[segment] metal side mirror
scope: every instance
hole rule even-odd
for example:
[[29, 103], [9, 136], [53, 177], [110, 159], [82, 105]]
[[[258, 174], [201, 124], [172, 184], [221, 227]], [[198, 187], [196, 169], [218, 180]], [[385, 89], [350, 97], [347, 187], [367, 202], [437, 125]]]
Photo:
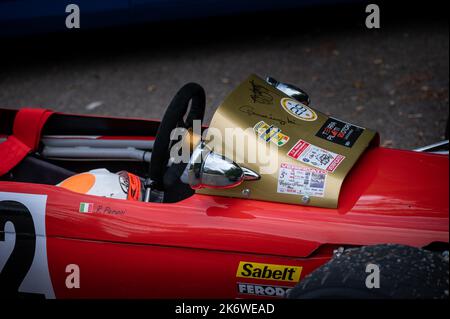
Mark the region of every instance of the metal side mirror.
[[183, 174], [182, 180], [190, 185], [193, 189], [208, 188], [230, 188], [240, 185], [243, 181], [260, 180], [260, 175], [249, 169], [240, 166], [231, 160], [224, 156], [216, 153], [206, 146], [205, 142], [201, 142], [194, 150], [186, 169], [187, 174]]

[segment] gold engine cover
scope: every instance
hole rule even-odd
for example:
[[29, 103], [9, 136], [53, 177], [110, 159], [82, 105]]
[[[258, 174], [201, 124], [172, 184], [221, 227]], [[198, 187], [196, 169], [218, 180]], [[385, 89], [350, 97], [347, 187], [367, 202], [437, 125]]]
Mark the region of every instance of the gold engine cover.
[[375, 131], [357, 126], [323, 114], [293, 99], [255, 75], [251, 75], [234, 90], [228, 96], [216, 111], [209, 127], [218, 131], [225, 137], [227, 128], [242, 128], [246, 139], [257, 144], [266, 146], [273, 143], [269, 150], [270, 162], [276, 168], [270, 173], [264, 173], [261, 168], [268, 163], [251, 160], [247, 147], [241, 148], [222, 142], [222, 155], [232, 154], [235, 162], [260, 174], [262, 179], [255, 181], [245, 181], [237, 187], [226, 189], [211, 189], [205, 188], [195, 191], [198, 193], [243, 198], [330, 208], [337, 208], [341, 184], [355, 163], [371, 142], [377, 143], [378, 139]]

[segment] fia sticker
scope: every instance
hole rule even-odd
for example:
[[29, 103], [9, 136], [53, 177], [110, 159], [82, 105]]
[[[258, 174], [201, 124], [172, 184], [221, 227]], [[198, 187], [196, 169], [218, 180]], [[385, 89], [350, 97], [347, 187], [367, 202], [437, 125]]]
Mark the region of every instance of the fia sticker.
[[345, 156], [329, 151], [313, 145], [303, 140], [299, 140], [290, 150], [287, 155], [292, 158], [303, 163], [307, 164], [319, 169], [324, 170], [331, 172], [334, 172], [335, 170], [345, 158]]
[[280, 193], [298, 195], [305, 195], [319, 197], [323, 197], [326, 183], [326, 179], [327, 173], [322, 170], [306, 167], [302, 167], [285, 163], [281, 163], [279, 171], [277, 192]]
[[305, 121], [315, 121], [318, 117], [317, 115], [312, 109], [296, 100], [295, 100], [291, 98], [282, 98], [280, 102], [283, 109], [291, 115], [298, 119]]
[[279, 147], [280, 147], [286, 144], [289, 140], [289, 136], [286, 135], [282, 133], [280, 129], [272, 125], [270, 125], [263, 121], [259, 121], [253, 128], [260, 138], [264, 140], [266, 143], [270, 141], [277, 145]]

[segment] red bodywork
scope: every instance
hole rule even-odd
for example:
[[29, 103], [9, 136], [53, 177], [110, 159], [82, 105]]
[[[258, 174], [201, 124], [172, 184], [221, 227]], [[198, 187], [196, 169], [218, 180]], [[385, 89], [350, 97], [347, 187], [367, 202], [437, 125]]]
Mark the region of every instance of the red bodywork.
[[[92, 297], [162, 298], [177, 297], [235, 298], [253, 296], [238, 294], [237, 283], [254, 283], [259, 285], [294, 286], [295, 282], [279, 281], [236, 277], [240, 261], [268, 264], [299, 266], [303, 267], [300, 279], [330, 259], [334, 248], [341, 246], [357, 246], [388, 243], [395, 243], [421, 247], [438, 242], [449, 243], [449, 161], [447, 156], [375, 147], [366, 151], [347, 177], [341, 191], [338, 209], [329, 209], [195, 194], [191, 197], [176, 203], [147, 203], [104, 198], [79, 194], [54, 186], [0, 181], [0, 192], [5, 192], [47, 195], [45, 219], [48, 266], [55, 298]], [[66, 285], [66, 267], [70, 264], [78, 264], [80, 271], [80, 289], [68, 289]], [[93, 212], [89, 214], [79, 213], [80, 202], [93, 203]], [[106, 207], [117, 212], [121, 214], [105, 214]]]

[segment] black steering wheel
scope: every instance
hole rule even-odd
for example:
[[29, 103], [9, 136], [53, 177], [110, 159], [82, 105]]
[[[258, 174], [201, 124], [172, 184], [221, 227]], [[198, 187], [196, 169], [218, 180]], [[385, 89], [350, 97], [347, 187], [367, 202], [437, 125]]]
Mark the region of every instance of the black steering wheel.
[[[157, 132], [153, 148], [149, 171], [153, 185], [151, 186], [159, 190], [163, 190], [168, 188], [178, 181], [187, 163], [177, 163], [167, 168], [167, 164], [169, 159], [171, 143], [170, 137], [172, 130], [178, 127], [189, 129], [193, 127], [193, 121], [198, 120], [202, 121], [204, 116], [205, 108], [205, 91], [199, 84], [193, 83], [188, 83], [181, 88], [176, 94], [169, 105], [163, 117]], [[192, 100], [189, 112], [186, 116], [190, 102]], [[185, 115], [187, 120], [184, 120]]]

